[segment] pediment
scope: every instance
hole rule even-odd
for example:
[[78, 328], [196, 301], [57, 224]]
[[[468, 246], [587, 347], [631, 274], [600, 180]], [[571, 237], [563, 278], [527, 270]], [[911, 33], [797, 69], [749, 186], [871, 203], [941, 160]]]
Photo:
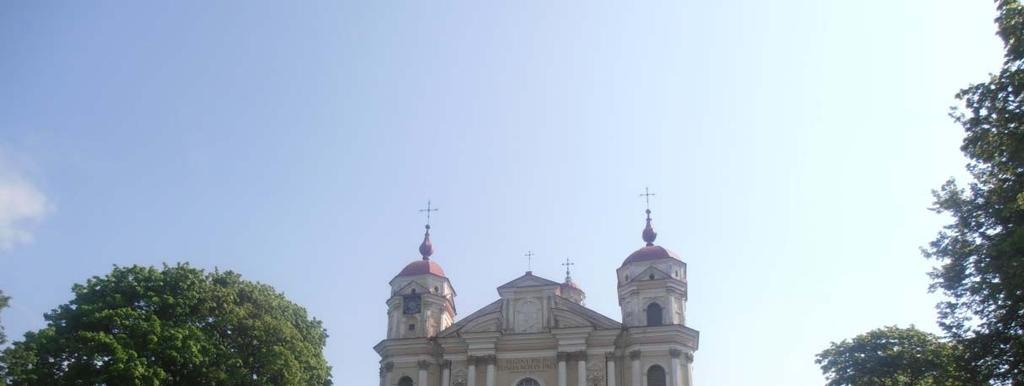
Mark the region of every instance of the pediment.
[[489, 330], [495, 332], [500, 321], [502, 300], [497, 300], [473, 313], [453, 324], [438, 334], [439, 337], [444, 337], [455, 336], [462, 332], [477, 332], [472, 330], [474, 328], [481, 328], [487, 325], [487, 321], [493, 318], [495, 322], [495, 330]]
[[496, 332], [500, 330], [500, 312], [493, 312], [468, 321], [460, 331], [464, 333], [477, 332]]
[[655, 266], [651, 265], [642, 271], [638, 274], [634, 275], [629, 282], [634, 282], [650, 280], [672, 279], [671, 275]]
[[[551, 313], [553, 317], [553, 325], [545, 326], [545, 329], [558, 328], [591, 327], [596, 330], [621, 329], [621, 324], [615, 320], [560, 296], [555, 296]], [[455, 323], [440, 333], [439, 337], [449, 337], [474, 332], [502, 332], [503, 320], [515, 321], [515, 315], [504, 315], [505, 311], [515, 312], [515, 307], [504, 307], [504, 300], [499, 299]], [[512, 332], [516, 327], [512, 326], [508, 332]]]
[[498, 287], [499, 291], [504, 289], [529, 287], [546, 286], [559, 286], [557, 282], [527, 273], [503, 285]]
[[566, 327], [574, 327], [589, 326], [598, 329], [617, 329], [621, 328], [621, 323], [598, 312], [564, 298], [558, 297], [555, 303], [554, 313], [557, 319], [561, 314], [566, 323], [581, 324], [581, 325], [563, 326]]
[[402, 295], [409, 294], [414, 290], [420, 294], [429, 293], [430, 291], [428, 288], [416, 281], [411, 281], [400, 288], [391, 295], [404, 294]]

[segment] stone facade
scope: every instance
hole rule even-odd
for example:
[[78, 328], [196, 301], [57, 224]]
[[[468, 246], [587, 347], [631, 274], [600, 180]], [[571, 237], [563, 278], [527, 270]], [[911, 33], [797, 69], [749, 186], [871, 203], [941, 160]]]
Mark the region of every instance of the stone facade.
[[644, 235], [647, 246], [631, 255], [616, 272], [622, 319], [614, 320], [583, 306], [583, 291], [568, 279], [560, 283], [527, 273], [499, 287], [499, 299], [455, 323], [455, 290], [438, 266], [436, 271], [397, 276], [391, 283], [391, 297], [387, 300], [389, 319], [387, 338], [374, 347], [381, 357], [380, 386], [692, 386], [692, 359], [698, 347], [699, 333], [685, 325], [685, 305], [687, 297], [686, 264], [669, 251], [653, 245], [654, 235], [649, 219]]

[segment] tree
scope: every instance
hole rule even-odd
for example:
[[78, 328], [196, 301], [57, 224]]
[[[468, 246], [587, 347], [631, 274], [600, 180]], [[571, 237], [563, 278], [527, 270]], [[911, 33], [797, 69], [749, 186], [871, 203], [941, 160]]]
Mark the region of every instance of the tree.
[[44, 315], [48, 325], [39, 331], [31, 332], [0, 354], [0, 385], [5, 380], [12, 385], [330, 385], [330, 369], [321, 353], [327, 336], [320, 321], [309, 318], [303, 308], [289, 301], [270, 286], [246, 281], [234, 272], [207, 272], [182, 264], [160, 268], [148, 267], [116, 267], [107, 276], [90, 278], [85, 284], [73, 286], [74, 299]]
[[830, 347], [816, 355], [816, 362], [828, 379], [827, 386], [943, 386], [971, 384], [963, 381], [954, 364], [954, 346], [941, 340], [936, 336], [911, 327], [905, 329], [892, 326], [873, 330], [855, 337], [851, 340], [844, 340], [838, 343], [832, 342]]
[[997, 384], [1024, 385], [1024, 7], [1016, 0], [997, 0], [997, 28], [1005, 46], [1004, 62], [1000, 71], [984, 83], [972, 85], [960, 91], [956, 97], [964, 104], [951, 115], [967, 132], [961, 149], [970, 161], [967, 168], [973, 179], [964, 189], [951, 179], [935, 192], [935, 211], [951, 215], [953, 221], [943, 229], [925, 251], [925, 255], [938, 261], [940, 265], [932, 273], [932, 291], [941, 290], [949, 299], [939, 304], [939, 321], [942, 328], [964, 348], [966, 364], [981, 377]]
[[[0, 311], [1, 311], [8, 306], [10, 298], [4, 295], [3, 291], [0, 289]], [[6, 338], [2, 324], [0, 324], [0, 344], [6, 343]]]

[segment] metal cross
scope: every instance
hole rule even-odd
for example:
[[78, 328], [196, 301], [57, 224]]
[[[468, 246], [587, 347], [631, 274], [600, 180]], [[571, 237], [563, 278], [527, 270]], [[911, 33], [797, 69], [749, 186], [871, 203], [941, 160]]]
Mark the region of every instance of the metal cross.
[[645, 198], [647, 208], [646, 208], [649, 212], [650, 206], [650, 197], [657, 195], [654, 193], [650, 193], [648, 188], [646, 186], [645, 189], [645, 193], [638, 195]]
[[529, 251], [523, 255], [528, 258], [528, 271], [532, 271], [532, 258], [535, 254], [531, 251]]
[[566, 267], [566, 276], [569, 277], [570, 275], [570, 266], [576, 265], [574, 264], [576, 263], [572, 263], [569, 258], [566, 258], [566, 262], [561, 264], [562, 265]]
[[426, 208], [424, 209], [420, 209], [419, 212], [426, 212], [427, 216], [427, 224], [425, 225], [429, 226], [430, 222], [431, 212], [435, 212], [439, 210], [436, 208], [431, 208], [431, 201], [428, 200], [428, 203]]

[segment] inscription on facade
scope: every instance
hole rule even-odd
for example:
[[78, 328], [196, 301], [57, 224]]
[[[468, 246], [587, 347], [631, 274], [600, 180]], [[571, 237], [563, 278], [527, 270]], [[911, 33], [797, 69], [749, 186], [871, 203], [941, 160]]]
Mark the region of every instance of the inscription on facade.
[[508, 372], [525, 372], [551, 370], [555, 368], [555, 361], [551, 358], [517, 358], [515, 359], [504, 359], [499, 361], [498, 366], [499, 371]]

